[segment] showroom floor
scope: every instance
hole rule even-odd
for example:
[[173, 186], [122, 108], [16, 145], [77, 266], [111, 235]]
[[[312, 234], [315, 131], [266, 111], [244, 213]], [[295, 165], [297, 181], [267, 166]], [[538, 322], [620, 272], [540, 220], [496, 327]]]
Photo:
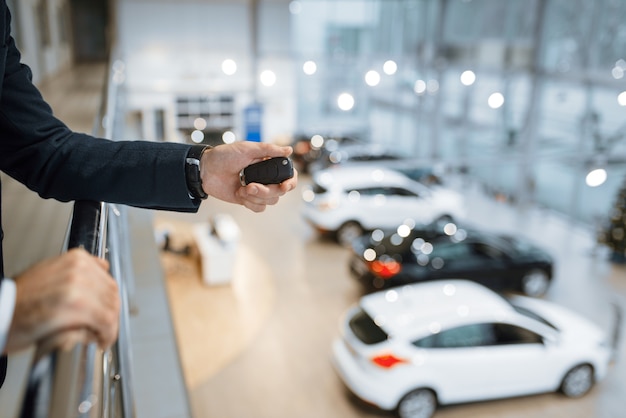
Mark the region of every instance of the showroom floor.
[[[330, 348], [337, 331], [339, 318], [347, 307], [358, 299], [362, 291], [347, 271], [347, 251], [329, 240], [319, 238], [300, 216], [300, 191], [296, 190], [262, 214], [255, 214], [244, 209], [209, 200], [196, 215], [157, 212], [156, 217], [157, 230], [165, 225], [174, 232], [174, 246], [194, 242], [188, 232], [195, 224], [208, 221], [215, 214], [230, 214], [240, 227], [240, 240], [237, 247], [232, 282], [206, 286], [201, 279], [197, 255], [163, 254], [174, 321], [193, 413], [195, 417], [316, 418], [382, 417], [390, 415], [365, 406], [348, 394], [330, 365]], [[557, 260], [555, 281], [546, 297], [578, 311], [604, 326], [610, 327], [613, 320], [611, 302], [626, 308], [626, 267], [608, 264], [604, 249], [596, 246], [590, 233], [549, 212], [535, 209], [519, 210], [483, 194], [479, 187], [456, 180], [450, 185], [465, 193], [469, 220], [478, 226], [530, 236], [552, 253]], [[623, 417], [623, 399], [626, 394], [626, 367], [623, 362], [624, 344], [607, 378], [585, 397], [575, 400], [552, 394], [441, 408], [436, 417]], [[304, 187], [309, 180], [302, 175], [299, 187]]]
[[[330, 345], [337, 332], [340, 315], [361, 295], [361, 287], [348, 275], [346, 250], [329, 241], [320, 239], [300, 216], [300, 196], [298, 189], [285, 197], [280, 204], [260, 214], [212, 200], [207, 201], [196, 215], [155, 212], [156, 230], [168, 228], [175, 232], [171, 245], [190, 243], [190, 230], [218, 214], [229, 213], [240, 227], [231, 283], [208, 287], [201, 281], [195, 251], [188, 256], [163, 253], [162, 260], [191, 407], [194, 418], [324, 418], [385, 417], [390, 415], [364, 406], [348, 394], [330, 365]], [[547, 298], [577, 310], [604, 326], [611, 325], [611, 303], [615, 301], [626, 309], [626, 266], [616, 266], [607, 262], [605, 252], [596, 246], [591, 234], [546, 211], [536, 210], [522, 211], [484, 195], [477, 186], [456, 180], [452, 185], [466, 194], [469, 219], [480, 226], [528, 235], [544, 245], [557, 258], [556, 277]], [[622, 418], [626, 384], [626, 348], [622, 341], [619, 355], [607, 378], [582, 399], [572, 400], [553, 394], [449, 407], [439, 410], [436, 417], [525, 418], [529, 417]], [[89, 132], [91, 117], [82, 114], [94, 97], [80, 97], [86, 86], [56, 85], [49, 95], [59, 92], [59, 105], [54, 108], [75, 130], [82, 127], [76, 122], [87, 121], [82, 129]], [[40, 210], [48, 216], [67, 217], [68, 206], [46, 201], [55, 209]], [[30, 255], [57, 254], [58, 248], [31, 248]], [[5, 258], [18, 261], [24, 259], [5, 245]], [[65, 226], [41, 220], [45, 224], [58, 229], [56, 235], [62, 236]], [[78, 96], [82, 105], [70, 105], [68, 98]], [[3, 210], [10, 211], [12, 199], [7, 197]], [[304, 187], [309, 179], [302, 176], [299, 186]], [[151, 399], [156, 403], [167, 403], [169, 399]], [[10, 191], [9, 184], [3, 183], [5, 193]], [[35, 234], [24, 222], [23, 229]], [[17, 272], [21, 264], [11, 264]], [[24, 213], [25, 222], [33, 218]], [[148, 242], [136, 245], [154, 245]]]

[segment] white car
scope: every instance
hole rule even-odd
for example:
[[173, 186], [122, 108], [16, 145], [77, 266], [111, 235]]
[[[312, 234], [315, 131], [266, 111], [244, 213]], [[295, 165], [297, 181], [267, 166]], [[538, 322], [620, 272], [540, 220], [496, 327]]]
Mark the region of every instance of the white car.
[[463, 199], [459, 193], [439, 186], [427, 186], [400, 173], [390, 169], [368, 165], [360, 167], [340, 167], [321, 170], [313, 174], [311, 186], [303, 191], [304, 206], [303, 217], [321, 233], [334, 233], [336, 238], [341, 244], [348, 245], [353, 239], [369, 230], [395, 228], [404, 223], [425, 224], [441, 220], [447, 222], [458, 220], [464, 216]]
[[363, 400], [384, 410], [395, 411], [401, 418], [427, 418], [433, 415], [437, 406], [555, 391], [559, 390], [569, 397], [579, 397], [588, 392], [595, 382], [605, 378], [613, 351], [606, 334], [597, 326], [575, 313], [548, 301], [520, 296], [507, 299], [477, 283], [463, 280], [445, 280], [421, 283], [374, 293], [362, 297], [359, 304], [348, 311], [341, 325], [341, 336], [333, 342], [333, 362], [339, 375], [351, 391]]

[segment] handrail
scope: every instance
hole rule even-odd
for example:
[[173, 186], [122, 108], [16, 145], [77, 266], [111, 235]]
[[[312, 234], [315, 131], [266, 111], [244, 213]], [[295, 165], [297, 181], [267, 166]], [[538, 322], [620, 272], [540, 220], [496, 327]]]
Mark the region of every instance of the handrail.
[[[94, 343], [79, 343], [69, 350], [58, 349], [51, 352], [45, 352], [45, 347], [38, 347], [30, 370], [19, 418], [107, 418], [112, 417], [133, 418], [135, 414], [132, 390], [132, 363], [130, 346], [129, 315], [129, 295], [132, 296], [133, 284], [129, 239], [126, 230], [126, 207], [100, 202], [76, 201], [65, 240], [64, 249], [83, 248], [92, 254], [109, 261], [111, 273], [118, 285], [121, 301], [118, 341], [110, 348], [103, 351]], [[111, 139], [115, 126], [115, 113], [117, 109], [117, 84], [114, 77], [119, 70], [111, 68], [112, 72], [107, 71], [99, 111], [94, 121], [93, 135]]]
[[[101, 417], [105, 405], [107, 382], [106, 368], [97, 365], [107, 365], [105, 353], [94, 343], [86, 344], [78, 343], [70, 350], [56, 350], [50, 353], [37, 352], [28, 380], [20, 416], [24, 418], [47, 417], [53, 418], [84, 417]], [[93, 255], [104, 257], [106, 250], [106, 206], [101, 203], [85, 201], [76, 201], [67, 238], [67, 249], [76, 248], [83, 248]]]
[[111, 375], [111, 381], [114, 385], [109, 392], [111, 396], [109, 403], [111, 407], [109, 414], [103, 417], [112, 417], [131, 418], [135, 416], [134, 399], [132, 392], [132, 360], [131, 356], [129, 285], [132, 281], [132, 276], [126, 274], [131, 270], [128, 237], [124, 232], [127, 228], [126, 207], [119, 207], [109, 203], [108, 223], [109, 258], [112, 276], [116, 278], [120, 290], [121, 306], [118, 339], [112, 348]]

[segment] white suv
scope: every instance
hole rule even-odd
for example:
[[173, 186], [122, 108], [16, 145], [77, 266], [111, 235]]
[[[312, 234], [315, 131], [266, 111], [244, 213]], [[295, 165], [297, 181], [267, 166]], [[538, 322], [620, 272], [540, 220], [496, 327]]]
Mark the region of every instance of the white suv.
[[403, 223], [426, 224], [440, 220], [448, 222], [462, 218], [464, 214], [462, 195], [439, 186], [430, 187], [415, 181], [400, 173], [390, 169], [370, 166], [362, 167], [338, 167], [318, 171], [312, 177], [312, 185], [302, 192], [305, 203], [303, 214], [306, 220], [322, 233], [334, 233], [337, 241], [346, 246], [356, 237], [369, 230], [396, 228]]

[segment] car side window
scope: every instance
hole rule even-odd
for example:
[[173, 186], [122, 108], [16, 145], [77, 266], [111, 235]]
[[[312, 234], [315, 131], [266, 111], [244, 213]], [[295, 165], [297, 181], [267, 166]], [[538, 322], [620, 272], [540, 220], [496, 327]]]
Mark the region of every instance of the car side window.
[[396, 187], [371, 187], [369, 188], [353, 189], [346, 191], [349, 193], [353, 191], [358, 192], [360, 196], [375, 196], [379, 195], [390, 196], [407, 196], [414, 197], [418, 195], [413, 192], [404, 188]]
[[493, 259], [503, 258], [504, 256], [502, 251], [490, 245], [482, 243], [473, 243], [473, 252], [477, 255], [488, 258]]
[[354, 191], [358, 192], [360, 196], [369, 196], [384, 195], [388, 194], [388, 192], [386, 188], [380, 187], [374, 187], [370, 188], [366, 188], [350, 190], [349, 189], [348, 193]]
[[419, 195], [409, 190], [403, 188], [397, 187], [391, 187], [393, 188], [389, 188], [389, 195], [407, 197], [419, 197]]
[[361, 162], [368, 161], [370, 160], [370, 156], [364, 155], [355, 155], [351, 157], [350, 156], [350, 160], [356, 162]]
[[430, 256], [432, 258], [438, 257], [443, 259], [451, 261], [467, 259], [471, 254], [470, 248], [466, 244], [462, 243], [436, 242], [433, 245], [433, 250]]
[[543, 344], [543, 338], [534, 332], [522, 327], [509, 324], [498, 323], [494, 325], [494, 329], [496, 338], [496, 342], [498, 345], [521, 344]]
[[494, 331], [493, 324], [484, 323], [482, 324], [472, 324], [453, 328], [437, 333], [413, 342], [413, 345], [420, 348], [462, 348], [494, 345], [496, 342], [496, 337]]
[[358, 162], [384, 161], [391, 160], [396, 160], [400, 158], [394, 155], [384, 154], [366, 154], [364, 155], [355, 155], [350, 158], [351, 161]]
[[327, 192], [328, 190], [324, 187], [320, 185], [317, 183], [313, 183], [312, 187], [312, 191], [316, 194], [322, 194]]

